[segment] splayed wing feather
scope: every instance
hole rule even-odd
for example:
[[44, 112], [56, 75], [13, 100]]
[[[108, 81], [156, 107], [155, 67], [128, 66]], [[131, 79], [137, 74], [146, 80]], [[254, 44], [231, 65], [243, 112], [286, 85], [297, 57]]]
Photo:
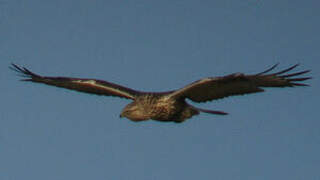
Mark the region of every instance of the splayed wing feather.
[[49, 77], [41, 76], [32, 72], [26, 68], [22, 67], [12, 64], [11, 69], [19, 73], [20, 77], [28, 78], [21, 81], [29, 81], [46, 84], [69, 89], [92, 94], [110, 96], [116, 96], [129, 99], [135, 99], [136, 96], [140, 94], [140, 92], [134, 90], [129, 88], [125, 87], [112, 83], [100, 80], [92, 79], [71, 78], [65, 77]]
[[300, 65], [298, 64], [296, 64], [292, 66], [279, 72], [277, 72], [270, 75], [279, 75], [285, 73], [294, 69], [298, 66]]
[[265, 74], [271, 71], [276, 68], [279, 64], [280, 63], [278, 63], [274, 65], [270, 68], [260, 73], [259, 73], [255, 75], [260, 75]]
[[289, 77], [301, 75], [307, 73], [311, 71], [309, 70], [305, 70], [307, 71], [303, 71], [299, 72], [286, 75], [285, 75], [279, 76], [283, 78], [288, 78]]
[[310, 70], [303, 71], [295, 73], [282, 75], [296, 68], [300, 64], [297, 64], [279, 72], [268, 74], [272, 70], [277, 67], [278, 63], [270, 68], [260, 73], [252, 75], [246, 75], [241, 73], [237, 73], [221, 77], [211, 78], [207, 78], [197, 81], [178, 90], [171, 94], [172, 97], [177, 98], [187, 98], [193, 101], [198, 102], [202, 102], [209, 101], [235, 95], [242, 95], [252, 93], [262, 92], [264, 91], [263, 87], [285, 87], [304, 86], [308, 86], [307, 84], [299, 83], [295, 83], [297, 82], [304, 81], [309, 79], [312, 77], [292, 78], [288, 78], [308, 73]]

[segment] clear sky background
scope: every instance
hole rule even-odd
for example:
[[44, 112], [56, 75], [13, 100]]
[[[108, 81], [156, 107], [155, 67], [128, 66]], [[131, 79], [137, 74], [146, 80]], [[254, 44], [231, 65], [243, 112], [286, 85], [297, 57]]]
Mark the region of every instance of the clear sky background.
[[[320, 20], [320, 2], [315, 0], [268, 0], [219, 0], [215, 1], [167, 0], [156, 1], [148, 0], [121, 1], [117, 0], [1, 0], [0, 5], [0, 99], [0, 180], [76, 180], [99, 179], [130, 180], [136, 179], [149, 180], [199, 179], [204, 180], [260, 180], [281, 179], [300, 180], [320, 180], [320, 123], [319, 116]], [[180, 124], [149, 121], [138, 123], [119, 118], [120, 111], [130, 101], [123, 99], [83, 94], [58, 88], [18, 81], [16, 74], [8, 69], [11, 62], [25, 66], [42, 75], [79, 77], [102, 79], [144, 91], [163, 91], [178, 88], [203, 77], [225, 75], [236, 72], [255, 73], [262, 71], [280, 61], [279, 69], [301, 62], [297, 70], [313, 69], [310, 75], [315, 78], [309, 81], [311, 87], [276, 89], [268, 89], [265, 93], [229, 98], [197, 106], [229, 112], [229, 116], [218, 116], [202, 114]]]

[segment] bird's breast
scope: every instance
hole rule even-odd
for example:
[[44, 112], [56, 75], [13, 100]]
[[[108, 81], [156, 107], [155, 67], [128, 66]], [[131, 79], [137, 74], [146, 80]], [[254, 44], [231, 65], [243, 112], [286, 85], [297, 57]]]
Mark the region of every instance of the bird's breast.
[[163, 97], [148, 97], [145, 99], [144, 108], [149, 115], [151, 119], [163, 121], [167, 121], [177, 114], [176, 113], [180, 112], [182, 107], [179, 102], [166, 96], [161, 96]]

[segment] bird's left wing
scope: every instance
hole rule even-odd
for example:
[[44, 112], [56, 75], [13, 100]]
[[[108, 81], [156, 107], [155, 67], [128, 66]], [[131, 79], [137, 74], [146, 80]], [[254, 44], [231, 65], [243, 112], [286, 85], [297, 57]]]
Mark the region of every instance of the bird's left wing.
[[22, 81], [28, 81], [50, 85], [69, 89], [92, 94], [110, 96], [116, 96], [129, 99], [135, 99], [135, 97], [141, 93], [141, 92], [122, 86], [112, 83], [100, 80], [92, 79], [71, 78], [67, 77], [53, 77], [41, 76], [32, 72], [26, 68], [22, 67], [12, 64], [11, 69], [21, 74], [21, 76], [27, 78]]
[[267, 73], [274, 69], [278, 64], [276, 64], [267, 70], [263, 72], [257, 74], [251, 75], [246, 75], [241, 73], [237, 73], [221, 77], [206, 78], [199, 80], [180, 89], [170, 94], [172, 98], [188, 98], [196, 102], [202, 102], [209, 101], [235, 95], [242, 95], [252, 93], [260, 92], [264, 91], [261, 87], [286, 87], [303, 86], [307, 86], [307, 84], [299, 83], [298, 82], [307, 80], [312, 77], [295, 78], [295, 76], [301, 75], [309, 72], [311, 70], [308, 70], [290, 74], [284, 74], [289, 71], [290, 71], [298, 66], [297, 64], [289, 68], [282, 71], [276, 73], [268, 74]]

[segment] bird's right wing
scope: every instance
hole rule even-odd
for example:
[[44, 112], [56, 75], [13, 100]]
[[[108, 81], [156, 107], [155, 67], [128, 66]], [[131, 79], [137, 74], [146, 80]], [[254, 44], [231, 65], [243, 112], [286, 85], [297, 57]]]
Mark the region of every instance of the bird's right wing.
[[307, 86], [307, 84], [299, 83], [300, 81], [304, 81], [310, 79], [311, 77], [294, 78], [296, 76], [301, 75], [309, 72], [309, 70], [299, 72], [290, 74], [283, 74], [290, 71], [299, 65], [297, 64], [289, 68], [279, 72], [268, 74], [267, 73], [274, 69], [277, 65], [277, 64], [265, 71], [257, 74], [250, 75], [246, 75], [241, 73], [237, 73], [225, 76], [219, 77], [211, 77], [202, 79], [188, 85], [170, 94], [170, 96], [174, 98], [187, 98], [193, 101], [198, 102], [202, 102], [209, 101], [226, 97], [236, 95], [242, 95], [252, 93], [260, 92], [264, 91], [263, 87], [286, 87], [303, 86]]
[[12, 64], [11, 69], [21, 74], [21, 76], [27, 78], [21, 81], [28, 81], [50, 85], [69, 89], [92, 94], [110, 96], [116, 96], [129, 99], [135, 99], [141, 92], [122, 86], [112, 83], [100, 80], [92, 79], [71, 78], [67, 77], [53, 77], [41, 76], [32, 72], [26, 68], [22, 67]]

